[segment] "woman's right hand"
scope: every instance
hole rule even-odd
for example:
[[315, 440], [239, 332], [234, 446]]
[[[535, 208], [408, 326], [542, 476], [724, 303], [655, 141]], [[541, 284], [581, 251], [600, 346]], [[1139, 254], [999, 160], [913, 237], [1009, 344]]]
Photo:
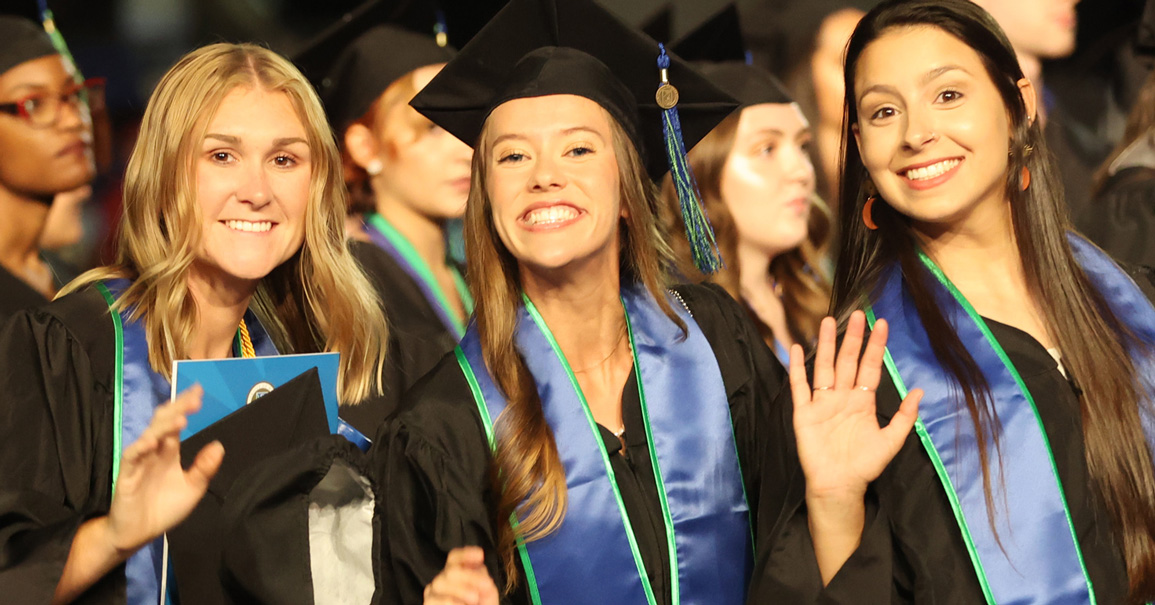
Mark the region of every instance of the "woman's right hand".
[[187, 416], [200, 410], [203, 390], [197, 385], [182, 393], [174, 400], [156, 409], [149, 425], [138, 439], [124, 451], [120, 471], [108, 516], [108, 524], [114, 547], [123, 552], [133, 552], [183, 521], [194, 509], [206, 492], [210, 481], [220, 467], [224, 454], [224, 447], [218, 442], [209, 443], [200, 451], [187, 471], [182, 468], [180, 458], [180, 431], [187, 426]]
[[489, 574], [484, 561], [484, 553], [481, 548], [473, 546], [453, 549], [449, 554], [444, 568], [424, 590], [424, 605], [498, 605], [498, 592], [495, 584]]
[[801, 348], [796, 345], [791, 351], [790, 379], [794, 408], [793, 420], [800, 462], [806, 479], [807, 499], [857, 498], [860, 502], [869, 482], [877, 478], [901, 448], [915, 422], [922, 390], [916, 389], [910, 391], [887, 426], [880, 427], [876, 414], [875, 392], [880, 382], [888, 330], [886, 320], [877, 321], [859, 361], [865, 327], [865, 313], [856, 310], [851, 316], [836, 360], [836, 321], [829, 316], [821, 323], [814, 367], [814, 389], [807, 380]]

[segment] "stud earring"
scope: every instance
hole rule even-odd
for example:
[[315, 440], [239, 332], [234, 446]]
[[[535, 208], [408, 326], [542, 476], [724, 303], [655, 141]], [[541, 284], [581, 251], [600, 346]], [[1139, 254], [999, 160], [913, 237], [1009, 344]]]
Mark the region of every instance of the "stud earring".
[[383, 169], [383, 165], [380, 159], [374, 159], [367, 163], [365, 167], [366, 172], [372, 177], [380, 175]]

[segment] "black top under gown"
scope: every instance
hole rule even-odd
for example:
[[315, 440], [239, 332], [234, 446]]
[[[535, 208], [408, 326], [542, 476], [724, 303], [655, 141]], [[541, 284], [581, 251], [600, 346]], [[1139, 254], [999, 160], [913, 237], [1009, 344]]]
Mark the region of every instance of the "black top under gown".
[[[450, 354], [404, 398], [401, 411], [381, 429], [371, 462], [377, 484], [388, 486], [382, 528], [388, 537], [388, 569], [382, 572], [395, 583], [397, 604], [421, 603], [424, 587], [440, 572], [451, 549], [471, 544], [484, 548], [489, 572], [501, 588], [504, 578], [495, 548], [494, 494], [489, 483], [490, 448], [474, 399], [454, 355]], [[767, 406], [785, 381], [785, 374], [745, 315], [745, 311], [718, 286], [676, 286], [716, 355], [728, 396], [739, 458], [752, 512], [757, 509]], [[670, 603], [667, 545], [656, 483], [649, 459], [635, 374], [631, 374], [624, 388], [622, 398], [627, 455], [621, 454], [619, 441], [604, 426], [601, 431], [649, 579], [659, 603]], [[523, 573], [508, 603], [529, 603]]]
[[[955, 517], [931, 461], [913, 430], [892, 462], [868, 488], [866, 521], [861, 543], [827, 587], [823, 589], [808, 529], [804, 498], [805, 483], [798, 463], [792, 426], [792, 406], [787, 392], [776, 400], [768, 440], [771, 448], [763, 484], [758, 560], [751, 589], [751, 603], [898, 604], [914, 603], [929, 605], [984, 603], [984, 598]], [[1033, 398], [1050, 442], [1086, 567], [1099, 603], [1124, 603], [1129, 586], [1120, 547], [1115, 543], [1110, 515], [1090, 481], [1084, 454], [1081, 412], [1075, 388], [1060, 372], [1054, 358], [1032, 336], [1020, 330], [988, 319], [986, 323], [1020, 374]], [[901, 400], [891, 380], [884, 378], [877, 392], [879, 424], [889, 423]], [[1132, 275], [1149, 298], [1155, 298], [1150, 274], [1145, 270]], [[1002, 441], [1003, 456], [1014, 456], [1014, 443]]]
[[370, 438], [379, 428], [382, 422], [394, 409], [402, 394], [407, 390], [457, 344], [457, 338], [449, 332], [419, 286], [391, 255], [374, 244], [361, 242], [350, 242], [350, 248], [377, 291], [384, 305], [390, 333], [386, 359], [384, 396], [373, 401], [343, 408], [340, 417]]
[[[0, 603], [49, 603], [61, 575], [75, 532], [83, 521], [106, 514], [111, 501], [112, 443], [115, 378], [115, 335], [105, 299], [91, 286], [35, 309], [18, 312], [0, 331], [0, 579]], [[74, 602], [83, 604], [116, 604], [125, 602], [124, 565], [112, 571]], [[390, 410], [394, 405], [380, 396], [358, 404]], [[360, 261], [369, 245], [351, 244], [351, 249]], [[397, 370], [386, 364], [385, 381], [396, 380]]]

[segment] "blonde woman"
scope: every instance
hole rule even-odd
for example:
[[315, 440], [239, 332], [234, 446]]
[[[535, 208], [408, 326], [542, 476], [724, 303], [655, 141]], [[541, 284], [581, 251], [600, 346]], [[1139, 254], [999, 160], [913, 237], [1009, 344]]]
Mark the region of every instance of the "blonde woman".
[[391, 494], [383, 522], [390, 539], [389, 566], [400, 603], [487, 603], [480, 587], [491, 576], [512, 603], [664, 603], [681, 602], [744, 603], [750, 563], [752, 514], [745, 495], [759, 491], [761, 419], [784, 374], [739, 306], [716, 286], [668, 286], [672, 256], [657, 218], [658, 200], [652, 179], [668, 170], [662, 119], [674, 119], [653, 104], [660, 62], [671, 61], [666, 73], [681, 95], [677, 106], [686, 142], [692, 144], [737, 105], [645, 35], [632, 31], [589, 0], [512, 0], [412, 102], [418, 110], [459, 138], [476, 143], [466, 229], [470, 285], [477, 302], [476, 319], [457, 349], [410, 391], [410, 399], [380, 434], [374, 469]]
[[0, 593], [13, 602], [157, 603], [159, 596], [159, 536], [182, 520], [195, 507], [226, 453], [218, 442], [203, 448], [187, 472], [180, 467], [178, 436], [187, 415], [198, 408], [199, 394], [190, 392], [166, 404], [173, 360], [326, 351], [340, 351], [339, 400], [353, 406], [379, 392], [386, 328], [377, 297], [349, 251], [344, 235], [345, 196], [338, 153], [317, 97], [303, 76], [288, 61], [265, 49], [249, 45], [214, 44], [185, 55], [162, 79], [151, 96], [127, 171], [117, 262], [82, 275], [45, 309], [18, 314], [1, 334], [3, 419], [0, 423], [0, 541]]
[[[294, 59], [316, 85], [341, 148], [345, 179], [356, 218], [348, 229], [352, 238], [371, 243], [382, 254], [366, 255], [365, 268], [385, 299], [394, 334], [390, 344], [389, 384], [397, 383], [397, 396], [428, 371], [460, 339], [473, 305], [460, 268], [448, 257], [445, 223], [462, 216], [469, 188], [472, 149], [416, 112], [408, 103], [453, 55], [444, 36], [434, 37], [434, 17], [429, 15], [427, 34], [383, 22], [395, 8], [391, 3], [373, 2], [343, 18], [341, 24], [324, 32]], [[346, 420], [365, 433], [373, 433], [392, 408], [369, 405], [351, 409]]]

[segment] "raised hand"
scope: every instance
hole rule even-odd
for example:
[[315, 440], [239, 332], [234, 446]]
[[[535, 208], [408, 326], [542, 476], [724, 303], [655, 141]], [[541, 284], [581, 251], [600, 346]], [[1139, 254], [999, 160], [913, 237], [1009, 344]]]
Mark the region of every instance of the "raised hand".
[[807, 518], [815, 555], [824, 585], [830, 582], [858, 547], [865, 523], [865, 494], [868, 484], [878, 477], [900, 449], [915, 422], [922, 391], [917, 389], [910, 391], [886, 427], [879, 426], [876, 414], [875, 392], [880, 381], [888, 329], [885, 319], [877, 321], [859, 362], [865, 326], [865, 314], [857, 310], [850, 317], [841, 348], [836, 354], [836, 322], [829, 316], [821, 324], [815, 360], [813, 390], [806, 378], [802, 349], [797, 344], [791, 350], [790, 379], [794, 408], [794, 426], [800, 463], [806, 480]]
[[424, 590], [424, 605], [498, 605], [498, 591], [486, 568], [482, 549], [477, 547], [465, 547], [452, 550], [449, 554], [444, 568]]
[[850, 317], [841, 348], [836, 354], [836, 322], [829, 316], [821, 324], [815, 360], [813, 390], [806, 377], [801, 346], [792, 347], [790, 362], [790, 382], [794, 405], [794, 426], [800, 462], [806, 479], [808, 499], [856, 497], [861, 501], [868, 483], [876, 479], [901, 448], [915, 421], [922, 390], [911, 390], [887, 426], [880, 428], [876, 415], [875, 393], [880, 381], [888, 330], [886, 321], [878, 319], [859, 362], [865, 326], [865, 313], [856, 310]]
[[199, 410], [203, 391], [199, 386], [194, 386], [178, 396], [176, 400], [157, 408], [149, 425], [138, 440], [125, 449], [108, 518], [110, 534], [116, 549], [131, 553], [186, 519], [205, 494], [210, 480], [219, 468], [224, 456], [224, 447], [217, 441], [203, 447], [187, 471], [182, 469], [180, 458], [180, 432], [187, 424], [187, 416]]

